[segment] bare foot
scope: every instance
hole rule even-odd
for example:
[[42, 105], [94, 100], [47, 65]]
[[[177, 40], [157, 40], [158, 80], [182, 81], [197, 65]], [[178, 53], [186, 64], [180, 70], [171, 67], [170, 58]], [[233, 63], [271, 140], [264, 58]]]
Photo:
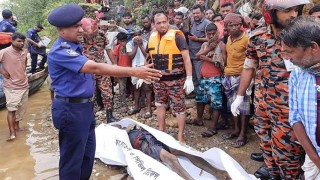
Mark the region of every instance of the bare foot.
[[186, 141], [182, 140], [184, 141], [180, 141], [179, 139], [179, 143], [182, 145], [186, 145]]
[[183, 135], [181, 136], [178, 135], [178, 141], [182, 144], [186, 144], [186, 142]]
[[7, 140], [8, 142], [11, 141], [15, 140], [16, 138], [16, 136], [15, 135], [11, 135]]

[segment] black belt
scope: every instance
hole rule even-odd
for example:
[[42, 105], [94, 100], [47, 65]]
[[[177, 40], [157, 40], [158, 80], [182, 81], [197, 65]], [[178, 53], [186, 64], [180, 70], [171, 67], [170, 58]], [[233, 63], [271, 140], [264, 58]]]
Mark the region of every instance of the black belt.
[[169, 75], [168, 76], [164, 75], [160, 78], [160, 81], [166, 81], [179, 80], [185, 78], [185, 74], [183, 73], [184, 74]]
[[93, 102], [93, 98], [92, 97], [90, 98], [72, 97], [65, 97], [57, 96], [56, 94], [55, 98], [62, 101], [70, 103], [84, 103]]

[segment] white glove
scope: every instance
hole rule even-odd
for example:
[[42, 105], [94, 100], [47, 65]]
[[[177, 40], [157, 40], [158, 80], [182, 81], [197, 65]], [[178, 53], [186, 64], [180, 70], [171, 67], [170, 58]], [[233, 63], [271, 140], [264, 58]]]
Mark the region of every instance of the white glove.
[[187, 76], [186, 81], [185, 81], [183, 89], [185, 89], [185, 91], [187, 95], [191, 93], [194, 89], [193, 81], [192, 80], [192, 76]]
[[240, 113], [239, 109], [238, 109], [241, 103], [243, 102], [244, 96], [237, 95], [235, 100], [234, 101], [231, 105], [231, 111], [234, 116], [236, 116], [240, 115]]
[[139, 79], [136, 84], [136, 89], [139, 89], [142, 85], [144, 81], [143, 79]]

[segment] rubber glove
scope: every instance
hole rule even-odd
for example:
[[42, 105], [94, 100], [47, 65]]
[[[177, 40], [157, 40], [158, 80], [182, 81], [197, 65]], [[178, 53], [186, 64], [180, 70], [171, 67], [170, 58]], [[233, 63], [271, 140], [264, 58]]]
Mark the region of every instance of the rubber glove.
[[231, 105], [231, 111], [234, 116], [236, 116], [240, 115], [240, 113], [239, 109], [238, 109], [242, 102], [243, 102], [244, 96], [237, 95], [235, 100], [234, 101]]
[[139, 79], [136, 84], [136, 89], [139, 89], [142, 85], [144, 81], [143, 79]]
[[187, 95], [191, 93], [194, 89], [194, 85], [192, 80], [192, 76], [187, 76], [186, 81], [185, 81], [183, 89], [185, 89], [185, 91]]

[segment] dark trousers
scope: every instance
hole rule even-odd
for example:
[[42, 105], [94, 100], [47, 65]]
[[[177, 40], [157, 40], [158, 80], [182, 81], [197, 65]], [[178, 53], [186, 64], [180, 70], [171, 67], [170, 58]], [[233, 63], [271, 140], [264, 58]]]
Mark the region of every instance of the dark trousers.
[[59, 163], [59, 176], [60, 180], [80, 179], [82, 180], [89, 179], [91, 175], [94, 161], [94, 157], [96, 144], [95, 137], [95, 122], [93, 108], [93, 103], [69, 103], [55, 99], [54, 100], [52, 106], [52, 117], [54, 125], [59, 131], [60, 162]]
[[[38, 54], [30, 54], [31, 60], [31, 72], [35, 72], [36, 71], [38, 56]], [[43, 57], [39, 65], [40, 68], [44, 68], [44, 64], [45, 64], [47, 60], [47, 56], [46, 54], [44, 55], [40, 55]]]

